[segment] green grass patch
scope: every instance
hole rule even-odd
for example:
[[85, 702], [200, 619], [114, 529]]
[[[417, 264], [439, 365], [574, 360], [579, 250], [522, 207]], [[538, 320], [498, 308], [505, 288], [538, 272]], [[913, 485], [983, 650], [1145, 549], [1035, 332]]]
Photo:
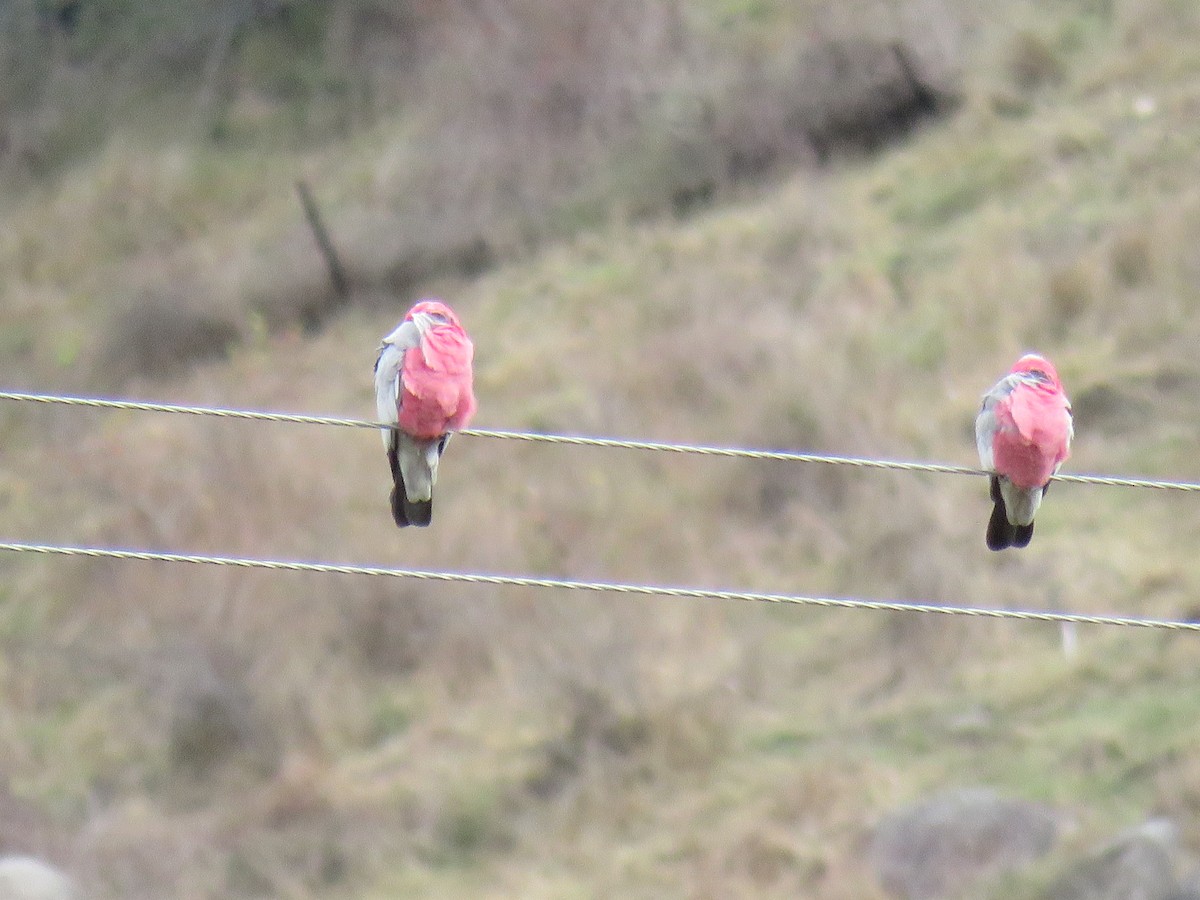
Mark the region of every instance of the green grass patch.
[[929, 154], [922, 156], [919, 168], [915, 163], [900, 169], [894, 177], [890, 205], [895, 222], [903, 225], [932, 229], [944, 227], [965, 216], [985, 203], [1006, 201], [1013, 192], [1030, 184], [1035, 172], [1033, 155], [1022, 147], [1004, 147], [997, 139], [1000, 135], [989, 135], [983, 142], [960, 145], [943, 138]]

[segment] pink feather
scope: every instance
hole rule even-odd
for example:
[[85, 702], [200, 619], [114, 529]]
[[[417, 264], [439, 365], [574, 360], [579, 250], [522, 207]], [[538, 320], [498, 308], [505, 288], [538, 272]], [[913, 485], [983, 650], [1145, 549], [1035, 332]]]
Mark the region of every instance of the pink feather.
[[992, 444], [995, 471], [1023, 490], [1045, 485], [1069, 455], [1072, 426], [1069, 403], [1054, 368], [1044, 358], [1025, 356], [1013, 368], [1012, 373], [1027, 372], [1036, 369], [1046, 375], [1047, 381], [1023, 381], [997, 403], [995, 409], [997, 427]]
[[445, 322], [435, 322], [422, 336], [419, 351], [406, 353], [400, 375], [401, 389], [399, 400], [398, 423], [403, 430], [418, 439], [434, 439], [448, 432], [466, 427], [476, 409], [472, 377], [473, 345], [451, 310], [437, 301], [426, 301], [414, 307], [409, 316], [422, 312], [441, 317]]

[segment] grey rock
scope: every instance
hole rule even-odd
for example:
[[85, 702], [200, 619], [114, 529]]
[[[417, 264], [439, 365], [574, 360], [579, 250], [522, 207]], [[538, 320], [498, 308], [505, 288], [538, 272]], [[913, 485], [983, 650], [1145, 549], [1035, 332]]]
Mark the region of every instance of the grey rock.
[[1119, 835], [1111, 841], [1076, 863], [1044, 893], [1045, 900], [1167, 900], [1178, 895], [1172, 856], [1178, 839], [1176, 827], [1167, 820], [1155, 819]]
[[1200, 900], [1200, 870], [1192, 870], [1181, 882], [1175, 892], [1169, 895], [1169, 900]]
[[944, 900], [962, 896], [981, 879], [1022, 868], [1047, 853], [1054, 845], [1059, 830], [1055, 812], [1042, 805], [1002, 796], [990, 789], [978, 787], [944, 791], [889, 816], [881, 822], [874, 833], [869, 850], [870, 862], [881, 885], [890, 895], [905, 900]]

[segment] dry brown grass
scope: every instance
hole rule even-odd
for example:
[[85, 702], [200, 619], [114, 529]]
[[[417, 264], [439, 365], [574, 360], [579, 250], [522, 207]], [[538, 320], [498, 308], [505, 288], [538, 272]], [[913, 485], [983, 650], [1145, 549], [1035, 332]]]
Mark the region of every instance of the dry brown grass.
[[[7, 287], [23, 365], [60, 378], [47, 359], [62, 359], [76, 383], [95, 376], [109, 383], [136, 374], [156, 375], [219, 353], [263, 323], [272, 330], [318, 327], [338, 310], [290, 190], [299, 169], [315, 184], [364, 306], [381, 290], [406, 294], [431, 278], [469, 276], [556, 239], [611, 220], [696, 212], [740, 185], [778, 177], [793, 166], [846, 149], [875, 149], [949, 103], [959, 90], [957, 68], [966, 14], [933, 0], [919, 12], [935, 28], [873, 0], [851, 15], [828, 16], [810, 30], [814, 9], [770, 13], [794, 40], [766, 39], [751, 17], [667, 0], [640, 4], [621, 0], [550, 7], [530, 3], [346, 4], [324, 12], [305, 2], [250, 9], [210, 87], [243, 115], [245, 136], [188, 144], [176, 133], [162, 152], [142, 151], [136, 124], [85, 141], [96, 154], [82, 179], [65, 172], [58, 185], [14, 193], [31, 228], [11, 234], [1, 252], [21, 276]], [[197, 52], [217, 52], [220, 16], [198, 31], [182, 13], [149, 23], [141, 50], [181, 64], [177, 92], [197, 92], [179, 105], [203, 119], [206, 91], [185, 63]], [[301, 105], [319, 120], [329, 105], [345, 116], [348, 95], [357, 96], [382, 123], [325, 146], [287, 111]], [[112, 90], [95, 108], [123, 102], [142, 69], [85, 54], [75, 64]], [[298, 141], [307, 149], [268, 166], [264, 149]], [[53, 313], [69, 310], [77, 332], [51, 338]], [[111, 335], [102, 353], [79, 353], [99, 335]], [[86, 280], [73, 277], [82, 260], [90, 261]]]
[[[884, 811], [967, 773], [1051, 803], [1090, 808], [1089, 835], [1155, 807], [1175, 814], [1196, 843], [1187, 741], [1194, 722], [1194, 643], [1085, 629], [1079, 662], [1062, 663], [1053, 631], [1006, 623], [246, 572], [149, 564], [4, 561], [0, 740], [23, 849], [63, 859], [97, 896], [692, 896], [878, 897], [861, 857], [871, 826]], [[1009, 70], [979, 70], [960, 118], [875, 161], [797, 175], [765, 196], [678, 224], [616, 222], [470, 281], [444, 276], [425, 285], [451, 298], [477, 340], [481, 424], [973, 462], [969, 423], [980, 393], [1029, 345], [1058, 359], [1080, 416], [1073, 469], [1184, 474], [1193, 444], [1197, 209], [1189, 159], [1163, 148], [1162, 132], [1086, 86], [1124, 90], [1126, 65], [1097, 49], [1094, 59], [1075, 49], [1061, 83], [1045, 82], [1026, 120], [996, 118], [985, 99]], [[44, 538], [227, 553], [1022, 607], [1177, 614], [1195, 604], [1189, 549], [1200, 529], [1185, 501], [1063, 486], [1050, 494], [1030, 553], [995, 557], [982, 549], [986, 491], [979, 481], [456, 439], [446, 456], [433, 529], [400, 534], [386, 520], [386, 472], [376, 434], [351, 430], [35, 410], [0, 420], [7, 438], [0, 506], [14, 530]], [[599, 136], [551, 128], [577, 102], [615, 131], [628, 77], [652, 78], [676, 5], [645, 7], [661, 26], [613, 48], [599, 17], [636, 31], [634, 7], [616, 2], [581, 11], [577, 33], [533, 4], [447, 5], [446, 23], [476, 16], [453, 40], [480, 50], [487, 32], [526, 29], [548, 48], [545, 66], [509, 45], [464, 81], [446, 112], [462, 117], [489, 82], [543, 78], [548, 89], [484, 120], [494, 136], [512, 126], [532, 180], [511, 195], [538, 204], [536, 173], [559, 178], [551, 152], [600, 146]], [[350, 310], [313, 337], [239, 321], [251, 339], [222, 362], [167, 379], [133, 378], [128, 391], [181, 401], [367, 415], [373, 349], [411, 297]], [[213, 309], [248, 286], [267, 317], [272, 270], [286, 268], [301, 307], [320, 276], [254, 238], [278, 232], [244, 199], [242, 227], [176, 251], [184, 278], [201, 278], [190, 253], [221, 259]], [[65, 249], [8, 236], [24, 299], [123, 283], [119, 267], [73, 281]], [[91, 218], [131, 183], [129, 162], [107, 160], [107, 183], [37, 209], [37, 227]], [[139, 236], [141, 220], [187, 222], [180, 210], [135, 205], [101, 242]], [[351, 244], [366, 268], [401, 256], [392, 238]], [[1164, 108], [1186, 109], [1187, 91], [1163, 62]], [[446, 208], [480, 216], [492, 199], [462, 195]], [[34, 328], [28, 355], [71, 345]], [[1150, 166], [1157, 174], [1153, 216], [1138, 186]], [[226, 241], [265, 249], [262, 256], [221, 258]], [[363, 235], [398, 218], [364, 213]], [[626, 73], [602, 71], [605, 54], [620, 52]], [[997, 37], [988, 50], [1002, 62], [1012, 45]], [[11, 315], [27, 326], [38, 314], [15, 304]], [[543, 148], [522, 127], [549, 131]], [[564, 108], [547, 105], [561, 80]]]
[[1064, 66], [1057, 49], [1044, 38], [1033, 32], [1022, 32], [1013, 38], [1009, 67], [1011, 78], [1018, 89], [1027, 93], [1040, 87], [1060, 82], [1064, 76]]

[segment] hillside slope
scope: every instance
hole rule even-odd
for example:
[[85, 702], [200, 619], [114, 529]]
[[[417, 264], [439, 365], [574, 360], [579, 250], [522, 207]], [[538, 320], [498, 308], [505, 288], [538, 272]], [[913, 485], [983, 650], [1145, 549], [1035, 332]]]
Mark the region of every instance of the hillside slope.
[[[1063, 810], [1078, 826], [1047, 867], [1154, 812], [1174, 818], [1190, 851], [1200, 850], [1194, 637], [1136, 629], [1082, 628], [1077, 656], [1064, 659], [1056, 626], [953, 617], [813, 609], [101, 561], [68, 563], [11, 556], [0, 559], [4, 769], [0, 841], [63, 863], [95, 896], [470, 897], [882, 897], [863, 855], [873, 823], [897, 806], [941, 786], [983, 782]], [[1199, 398], [1200, 194], [1193, 175], [1200, 132], [1200, 15], [1183, 3], [1058, 4], [1019, 35], [989, 31], [956, 115], [882, 153], [806, 170], [686, 220], [611, 221], [501, 263], [475, 279], [446, 275], [421, 281], [420, 291], [450, 298], [477, 342], [478, 425], [973, 463], [971, 424], [979, 394], [1029, 346], [1053, 356], [1076, 405], [1077, 440], [1069, 470], [1194, 479]], [[1085, 612], [1195, 617], [1200, 509], [1189, 495], [1062, 484], [1049, 495], [1029, 551], [996, 555], [983, 548], [987, 488], [981, 479], [456, 438], [445, 457], [433, 528], [397, 533], [388, 517], [386, 463], [371, 431], [6, 406], [0, 412], [5, 442], [0, 508], [13, 538], [269, 557]], [[351, 305], [316, 333], [262, 325], [223, 359], [171, 377], [132, 375], [121, 390], [171, 401], [369, 417], [374, 348], [413, 297]], [[13, 306], [42, 365], [65, 383], [91, 351], [89, 329]], [[72, 273], [67, 256], [30, 250], [25, 280], [82, 307], [101, 275]], [[249, 200], [208, 249], [271, 227]], [[111, 170], [102, 159], [63, 178], [77, 186]], [[275, 173], [267, 219], [278, 215], [287, 178]], [[22, 223], [59, 212], [26, 202]], [[185, 270], [205, 257], [189, 244]]]

